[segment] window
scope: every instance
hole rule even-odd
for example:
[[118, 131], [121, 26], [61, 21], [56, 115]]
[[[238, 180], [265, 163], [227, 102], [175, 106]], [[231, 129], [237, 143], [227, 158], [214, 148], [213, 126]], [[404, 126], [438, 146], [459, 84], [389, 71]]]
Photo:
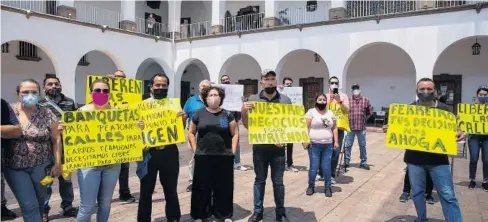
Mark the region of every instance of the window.
[[5, 43], [1, 45], [2, 53], [9, 53], [9, 43]]
[[58, 1], [48, 0], [45, 2], [46, 6], [46, 13], [49, 14], [53, 15], [57, 15], [57, 2]]
[[312, 12], [317, 10], [317, 1], [307, 1], [306, 5], [307, 9], [307, 12]]
[[88, 66], [90, 64], [87, 59], [87, 55], [85, 55], [79, 60], [78, 65], [81, 66]]
[[40, 61], [41, 59], [38, 55], [38, 48], [34, 45], [30, 43], [21, 41], [19, 43], [19, 53], [16, 57], [20, 60], [35, 61]]

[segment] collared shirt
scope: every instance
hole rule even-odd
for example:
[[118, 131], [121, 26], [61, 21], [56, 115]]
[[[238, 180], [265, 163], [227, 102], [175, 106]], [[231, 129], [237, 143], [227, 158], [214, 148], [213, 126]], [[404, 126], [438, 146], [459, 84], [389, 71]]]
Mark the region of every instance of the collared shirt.
[[[349, 107], [350, 104], [348, 96], [344, 93], [343, 92], [339, 92], [340, 100], [341, 100], [343, 105]], [[327, 93], [326, 96], [327, 100], [327, 104], [330, 104], [331, 100], [331, 95], [332, 95], [331, 93]]]
[[187, 116], [188, 120], [187, 119], [188, 123], [187, 126], [189, 127], [190, 124], [189, 124], [194, 114], [197, 111], [202, 108], [205, 108], [205, 106], [199, 95], [195, 95], [195, 96], [190, 97], [186, 102], [183, 108], [183, 110]]
[[63, 114], [58, 111], [58, 109], [53, 106], [53, 104], [58, 106], [62, 111], [75, 111], [78, 109], [77, 105], [74, 101], [74, 100], [70, 98], [65, 96], [64, 94], [60, 94], [61, 99], [58, 103], [53, 99], [48, 98], [46, 97], [42, 97], [42, 99], [37, 103], [41, 106], [49, 108], [56, 116], [60, 121]]
[[373, 112], [373, 108], [369, 101], [369, 99], [363, 96], [351, 96], [349, 99], [349, 103], [350, 109], [348, 115], [350, 129], [354, 131], [361, 131], [366, 129], [365, 124], [367, 120], [371, 117]]

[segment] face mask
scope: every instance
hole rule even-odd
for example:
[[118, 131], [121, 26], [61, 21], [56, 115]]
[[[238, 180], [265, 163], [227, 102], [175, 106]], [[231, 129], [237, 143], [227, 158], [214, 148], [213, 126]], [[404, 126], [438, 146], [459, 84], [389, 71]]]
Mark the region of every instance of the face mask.
[[268, 94], [272, 94], [276, 91], [277, 87], [276, 86], [274, 87], [268, 87], [264, 88], [264, 91]]
[[164, 89], [161, 88], [157, 89], [153, 89], [153, 93], [154, 99], [158, 99], [157, 100], [166, 98], [167, 97], [168, 89]]
[[30, 93], [26, 95], [23, 95], [22, 98], [22, 105], [26, 107], [31, 107], [37, 105], [38, 101], [38, 96], [34, 94]]
[[208, 97], [207, 100], [207, 104], [209, 108], [218, 108], [220, 105], [220, 97], [214, 96], [212, 97]]
[[315, 103], [317, 104], [315, 104], [318, 109], [320, 110], [324, 110], [325, 109], [327, 104]]
[[222, 84], [230, 84], [230, 81], [224, 81], [226, 82], [222, 82]]
[[435, 92], [425, 93], [421, 92], [417, 92], [417, 97], [418, 97], [420, 101], [424, 102], [428, 102], [433, 100], [435, 96], [434, 93]]
[[353, 90], [353, 95], [358, 95], [362, 92], [360, 90]]
[[338, 88], [338, 84], [331, 84], [330, 87], [331, 90], [333, 90], [337, 88]]
[[478, 99], [480, 103], [488, 103], [488, 97], [484, 96], [486, 97], [479, 97]]
[[108, 103], [109, 95], [108, 93], [98, 92], [92, 92], [92, 95], [93, 103], [99, 106], [102, 106]]
[[45, 91], [47, 96], [53, 97], [53, 98], [58, 96], [58, 94], [59, 96], [61, 92], [61, 88], [52, 88], [50, 89], [49, 89]]

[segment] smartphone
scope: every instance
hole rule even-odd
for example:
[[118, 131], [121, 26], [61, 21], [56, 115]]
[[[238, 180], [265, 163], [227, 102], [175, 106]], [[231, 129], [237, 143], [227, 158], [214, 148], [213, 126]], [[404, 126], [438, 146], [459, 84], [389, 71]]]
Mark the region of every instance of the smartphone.
[[333, 90], [333, 94], [338, 94], [338, 88], [334, 88]]

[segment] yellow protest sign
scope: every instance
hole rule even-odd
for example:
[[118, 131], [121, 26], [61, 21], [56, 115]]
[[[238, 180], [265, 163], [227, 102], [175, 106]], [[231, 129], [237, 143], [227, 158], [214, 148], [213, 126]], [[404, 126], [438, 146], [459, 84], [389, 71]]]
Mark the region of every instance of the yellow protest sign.
[[456, 139], [457, 127], [455, 114], [439, 109], [422, 106], [399, 104], [391, 104], [389, 108], [388, 125], [388, 129], [385, 142], [386, 146], [392, 148], [398, 148], [425, 152], [454, 155], [457, 155], [457, 144]]
[[458, 104], [457, 108], [458, 114], [458, 125], [461, 130], [468, 134], [488, 135], [488, 104]]
[[272, 144], [295, 143], [310, 143], [305, 117], [304, 107], [301, 105], [283, 104], [277, 103], [255, 102], [253, 109], [249, 110], [248, 123], [249, 144]]
[[69, 171], [77, 169], [87, 168], [112, 164], [132, 162], [142, 160], [142, 151], [143, 147], [141, 136], [141, 129], [138, 125], [141, 115], [139, 110], [132, 109], [120, 110], [113, 109], [113, 110], [84, 111], [64, 112], [62, 118], [65, 128], [63, 132], [64, 156], [64, 161], [63, 170]]
[[348, 113], [345, 113], [342, 109], [342, 105], [337, 103], [333, 101], [331, 101], [329, 105], [329, 110], [331, 110], [334, 114], [336, 118], [338, 128], [349, 132], [351, 131], [350, 128], [349, 124]]
[[125, 78], [117, 78], [113, 79], [104, 76], [88, 75], [86, 81], [86, 105], [92, 102], [91, 92], [90, 87], [93, 81], [100, 79], [105, 79], [109, 83], [110, 87], [110, 99], [109, 104], [114, 107], [120, 107], [124, 104], [133, 104], [138, 103], [142, 101], [143, 89], [141, 80]]

